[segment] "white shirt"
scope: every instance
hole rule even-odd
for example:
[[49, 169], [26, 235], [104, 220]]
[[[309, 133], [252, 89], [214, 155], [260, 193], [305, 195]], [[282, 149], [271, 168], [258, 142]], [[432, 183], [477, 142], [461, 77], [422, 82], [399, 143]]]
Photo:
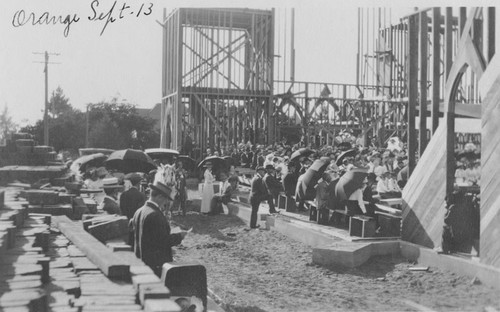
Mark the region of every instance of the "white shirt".
[[355, 200], [357, 201], [359, 206], [363, 212], [364, 213], [366, 213], [366, 209], [365, 204], [363, 198], [363, 193], [362, 189], [358, 189], [352, 193], [349, 198], [349, 200]]

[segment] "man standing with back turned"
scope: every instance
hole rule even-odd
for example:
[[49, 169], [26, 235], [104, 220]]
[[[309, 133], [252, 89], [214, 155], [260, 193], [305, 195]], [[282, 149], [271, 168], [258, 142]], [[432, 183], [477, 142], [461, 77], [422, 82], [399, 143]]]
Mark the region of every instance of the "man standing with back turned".
[[134, 250], [137, 257], [139, 258], [154, 271], [160, 277], [163, 263], [173, 261], [172, 252], [172, 247], [181, 243], [187, 232], [183, 231], [179, 233], [171, 234], [169, 224], [167, 219], [159, 208], [173, 200], [171, 196], [172, 190], [166, 185], [158, 181], [150, 185], [151, 192], [150, 199], [140, 208], [136, 212], [130, 223], [134, 231]]

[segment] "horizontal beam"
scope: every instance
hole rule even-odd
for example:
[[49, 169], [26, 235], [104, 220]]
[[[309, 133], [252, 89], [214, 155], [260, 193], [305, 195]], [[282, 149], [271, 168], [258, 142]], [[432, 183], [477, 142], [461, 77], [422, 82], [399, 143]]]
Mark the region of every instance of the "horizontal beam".
[[65, 216], [53, 216], [52, 219], [60, 231], [77, 247], [85, 254], [87, 258], [99, 268], [107, 277], [128, 280], [130, 277], [130, 265], [127, 261], [122, 259], [111, 250], [93, 236], [84, 230], [82, 225], [79, 223], [75, 223]]

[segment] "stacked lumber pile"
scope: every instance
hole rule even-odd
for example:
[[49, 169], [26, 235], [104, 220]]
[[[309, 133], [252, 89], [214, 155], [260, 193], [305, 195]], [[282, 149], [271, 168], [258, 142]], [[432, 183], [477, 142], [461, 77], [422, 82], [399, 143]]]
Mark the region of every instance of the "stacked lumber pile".
[[8, 139], [5, 146], [0, 146], [0, 184], [4, 185], [11, 181], [19, 181], [32, 183], [41, 179], [46, 178], [57, 184], [64, 183], [64, 181], [57, 181], [66, 174], [66, 166], [61, 162], [57, 160], [57, 154], [51, 146], [44, 146], [36, 145], [32, 135], [25, 133], [17, 133], [12, 135], [12, 139]]
[[74, 194], [67, 193], [64, 188], [47, 186], [43, 189], [34, 189], [28, 184], [13, 183], [8, 186], [21, 188], [16, 196], [23, 199], [28, 212], [31, 213], [42, 213], [56, 216], [60, 215], [64, 215], [70, 218], [77, 220], [81, 219], [82, 215], [97, 211], [97, 205], [94, 200], [86, 195], [78, 196]]
[[104, 245], [83, 229], [82, 223], [72, 221], [65, 216], [53, 216], [41, 214], [27, 213], [27, 202], [17, 200], [20, 189], [12, 188], [0, 189], [0, 199], [5, 198], [0, 203], [0, 311], [144, 311], [180, 311], [180, 307], [170, 299], [170, 292], [150, 269], [130, 251], [115, 252]]

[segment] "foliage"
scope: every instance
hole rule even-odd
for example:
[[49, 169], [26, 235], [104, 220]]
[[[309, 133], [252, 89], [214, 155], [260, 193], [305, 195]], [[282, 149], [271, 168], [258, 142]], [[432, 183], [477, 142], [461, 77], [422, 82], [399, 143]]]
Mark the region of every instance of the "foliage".
[[10, 116], [9, 115], [8, 107], [6, 104], [1, 114], [0, 115], [0, 142], [5, 141], [3, 140], [7, 139], [10, 134], [15, 132], [17, 128], [17, 124], [12, 121], [12, 117]]
[[[49, 143], [56, 151], [65, 150], [75, 151], [79, 148], [85, 147], [87, 134], [88, 135], [89, 147], [119, 149], [132, 148], [141, 149], [159, 146], [159, 132], [154, 130], [155, 120], [140, 116], [133, 105], [126, 103], [118, 103], [118, 99], [114, 98], [110, 103], [104, 102], [93, 104], [88, 104], [86, 113], [74, 108], [64, 95], [62, 90], [59, 86], [52, 94], [49, 104], [50, 109], [49, 120]], [[33, 134], [38, 142], [43, 142], [43, 121], [39, 120], [36, 124], [25, 127], [21, 131]]]

